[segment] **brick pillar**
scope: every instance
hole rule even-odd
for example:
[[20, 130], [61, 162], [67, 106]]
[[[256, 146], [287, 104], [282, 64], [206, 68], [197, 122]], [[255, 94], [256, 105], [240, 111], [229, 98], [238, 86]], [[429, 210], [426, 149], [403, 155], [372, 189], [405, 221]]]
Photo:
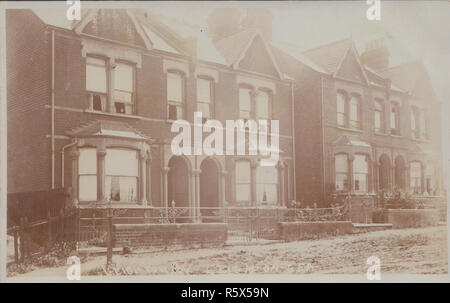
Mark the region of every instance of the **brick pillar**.
[[140, 196], [139, 200], [141, 205], [143, 206], [147, 206], [146, 191], [147, 183], [146, 179], [147, 173], [147, 156], [145, 152], [141, 152], [140, 155], [140, 186], [139, 184], [140, 190]]
[[106, 201], [105, 184], [105, 162], [106, 150], [97, 150], [97, 197], [98, 201]]
[[74, 206], [78, 206], [79, 199], [78, 194], [79, 196], [78, 181], [78, 167], [79, 155], [80, 155], [79, 151], [75, 150], [70, 153], [70, 154], [72, 161], [72, 202]]

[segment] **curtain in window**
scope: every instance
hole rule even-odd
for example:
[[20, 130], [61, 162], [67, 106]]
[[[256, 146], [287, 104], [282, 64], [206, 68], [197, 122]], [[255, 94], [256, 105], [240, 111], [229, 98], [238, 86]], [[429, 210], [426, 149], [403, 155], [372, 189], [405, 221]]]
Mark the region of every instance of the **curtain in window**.
[[365, 155], [355, 155], [355, 157], [353, 163], [353, 170], [354, 186], [355, 192], [367, 193], [368, 189], [368, 166], [367, 159]]
[[336, 189], [337, 191], [341, 191], [348, 190], [348, 160], [347, 155], [343, 154], [340, 154], [335, 156], [335, 166], [336, 178], [335, 183]]
[[360, 103], [358, 98], [354, 96], [352, 96], [350, 102], [350, 126], [353, 128], [359, 128], [361, 127], [360, 118]]
[[236, 164], [236, 169], [235, 173], [236, 177], [236, 201], [250, 201], [251, 197], [251, 182], [250, 161], [237, 161]]
[[167, 73], [167, 89], [168, 111], [168, 118], [172, 120], [183, 119], [183, 78], [180, 74], [174, 73]]
[[106, 94], [107, 90], [107, 86], [106, 65], [105, 60], [91, 57], [86, 57], [86, 90], [94, 92], [98, 92]]
[[134, 70], [132, 65], [121, 63], [117, 63], [114, 72], [114, 100], [116, 108], [116, 112], [120, 113], [133, 114], [133, 90], [134, 92], [133, 76]]
[[272, 166], [259, 166], [256, 171], [256, 198], [258, 203], [276, 204], [278, 200], [278, 171], [276, 167]]
[[391, 103], [391, 107], [390, 122], [390, 127], [394, 132], [395, 133], [397, 132], [398, 134], [398, 126], [399, 128], [398, 121], [399, 120], [398, 113], [398, 105], [395, 103]]
[[96, 148], [81, 148], [77, 151], [79, 151], [78, 171], [79, 175], [79, 201], [97, 201], [97, 153]]
[[375, 124], [374, 122], [375, 131], [380, 132], [382, 131], [383, 127], [383, 106], [381, 102], [382, 101], [375, 101]]
[[105, 192], [111, 201], [124, 202], [137, 202], [137, 190], [138, 168], [138, 161], [137, 152], [132, 150], [118, 149], [107, 149], [107, 153], [105, 159]]

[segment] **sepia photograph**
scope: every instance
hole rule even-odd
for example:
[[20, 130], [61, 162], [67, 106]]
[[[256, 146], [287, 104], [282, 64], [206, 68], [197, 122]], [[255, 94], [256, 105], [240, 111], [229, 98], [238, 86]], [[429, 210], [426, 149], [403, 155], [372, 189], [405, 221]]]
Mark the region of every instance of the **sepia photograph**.
[[[0, 281], [7, 282], [197, 282], [450, 282], [448, 271], [448, 194], [450, 87], [450, 3], [446, 1], [114, 1], [0, 2], [0, 113], [0, 225]], [[179, 294], [179, 298], [233, 298], [242, 295], [257, 298], [270, 298], [266, 288], [253, 288], [242, 294], [229, 287], [221, 293], [188, 287]]]

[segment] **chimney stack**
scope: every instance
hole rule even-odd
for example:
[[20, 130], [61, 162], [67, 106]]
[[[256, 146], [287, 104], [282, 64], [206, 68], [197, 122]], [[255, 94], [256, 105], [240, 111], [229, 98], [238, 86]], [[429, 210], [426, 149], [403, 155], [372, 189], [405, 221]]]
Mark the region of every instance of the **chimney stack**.
[[384, 42], [384, 38], [379, 38], [381, 39], [371, 40], [366, 43], [365, 51], [361, 55], [361, 62], [376, 71], [387, 69], [389, 66], [389, 51]]
[[272, 30], [273, 16], [271, 12], [267, 9], [263, 8], [248, 8], [246, 16], [242, 22], [242, 26], [245, 28], [255, 28], [259, 30], [267, 41], [272, 41]]
[[240, 24], [241, 14], [239, 9], [233, 8], [215, 8], [207, 18], [208, 33], [211, 38], [215, 41], [219, 40], [237, 32], [240, 28]]

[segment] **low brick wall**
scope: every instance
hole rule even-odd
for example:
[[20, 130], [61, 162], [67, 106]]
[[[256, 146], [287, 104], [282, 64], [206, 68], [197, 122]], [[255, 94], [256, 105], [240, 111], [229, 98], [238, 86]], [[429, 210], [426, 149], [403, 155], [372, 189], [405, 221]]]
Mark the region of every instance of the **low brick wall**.
[[144, 247], [152, 247], [159, 246], [166, 247], [174, 245], [190, 246], [194, 245], [211, 246], [224, 245], [227, 239], [227, 224], [221, 223], [182, 223], [178, 224], [114, 224], [114, 247], [131, 247], [135, 248]]
[[353, 226], [352, 222], [348, 221], [336, 221], [332, 222], [283, 222], [279, 223], [279, 236], [281, 240], [287, 241], [291, 241], [307, 239], [314, 239], [323, 237], [328, 236], [340, 235], [345, 234], [351, 234], [353, 231]]
[[392, 224], [394, 228], [403, 228], [418, 227], [438, 225], [439, 221], [439, 210], [435, 209], [387, 209], [386, 214], [387, 222]]

